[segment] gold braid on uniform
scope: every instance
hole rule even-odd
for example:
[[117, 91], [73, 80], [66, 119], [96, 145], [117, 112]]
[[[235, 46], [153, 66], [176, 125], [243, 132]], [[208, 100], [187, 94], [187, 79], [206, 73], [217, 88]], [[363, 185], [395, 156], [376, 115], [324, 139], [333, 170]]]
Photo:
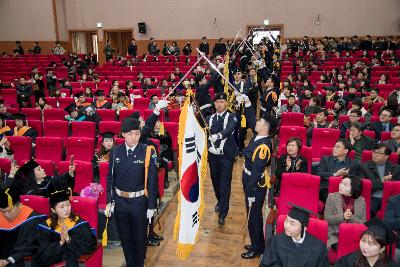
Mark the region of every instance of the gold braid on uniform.
[[[264, 144], [260, 144], [255, 150], [252, 156], [253, 163], [259, 151], [259, 157], [261, 160], [265, 160], [267, 157], [267, 161], [269, 161], [271, 157], [271, 152], [268, 146]], [[264, 171], [265, 182], [262, 186], [259, 182], [257, 183], [259, 187], [263, 188], [267, 187], [269, 188], [271, 187], [270, 180], [270, 176], [268, 172], [269, 171]]]
[[276, 92], [272, 91], [273, 92], [269, 92], [266, 97], [266, 101], [271, 95], [272, 100], [275, 102], [278, 100], [278, 96], [277, 96]]

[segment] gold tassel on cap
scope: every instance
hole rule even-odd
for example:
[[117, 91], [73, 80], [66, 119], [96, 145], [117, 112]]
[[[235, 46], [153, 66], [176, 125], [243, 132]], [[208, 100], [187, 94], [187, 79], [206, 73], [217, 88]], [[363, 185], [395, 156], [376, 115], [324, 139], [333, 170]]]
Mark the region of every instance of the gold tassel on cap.
[[159, 135], [161, 136], [164, 136], [165, 135], [165, 131], [164, 124], [161, 122], [160, 123]]
[[5, 194], [7, 195], [8, 205], [8, 207], [12, 209], [14, 205], [13, 204], [13, 200], [11, 196], [8, 192], [9, 192], [10, 188], [8, 188], [5, 190]]

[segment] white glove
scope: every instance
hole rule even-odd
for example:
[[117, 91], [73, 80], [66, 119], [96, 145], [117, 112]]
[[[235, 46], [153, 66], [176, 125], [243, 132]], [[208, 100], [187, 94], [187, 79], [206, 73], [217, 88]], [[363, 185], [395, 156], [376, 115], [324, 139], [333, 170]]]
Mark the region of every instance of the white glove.
[[149, 222], [150, 225], [151, 221], [151, 220], [154, 215], [154, 214], [156, 210], [154, 209], [148, 209], [147, 212], [147, 218]]
[[218, 139], [218, 135], [216, 134], [214, 134], [210, 136], [209, 139], [212, 143], [215, 143]]
[[246, 95], [241, 94], [237, 96], [236, 95], [236, 100], [238, 104], [240, 104], [244, 102], [244, 96]]
[[248, 96], [247, 95], [243, 95], [244, 103], [245, 103], [245, 107], [247, 107], [251, 106], [251, 103]]
[[250, 208], [252, 205], [255, 201], [255, 197], [248, 197], [248, 201]]
[[156, 103], [156, 108], [160, 110], [164, 108], [168, 107], [168, 105], [169, 101], [165, 100], [159, 100], [157, 104]]
[[114, 212], [115, 203], [108, 203], [105, 209], [104, 213], [106, 217], [111, 217]]

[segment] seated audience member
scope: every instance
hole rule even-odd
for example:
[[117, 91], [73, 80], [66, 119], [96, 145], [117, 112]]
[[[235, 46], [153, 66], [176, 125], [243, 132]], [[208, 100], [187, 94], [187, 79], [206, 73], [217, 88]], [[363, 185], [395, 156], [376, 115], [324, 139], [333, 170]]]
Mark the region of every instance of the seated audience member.
[[154, 95], [150, 96], [150, 102], [148, 108], [149, 109], [154, 109], [156, 105], [158, 102], [158, 97], [157, 95]]
[[290, 173], [297, 172], [308, 173], [308, 166], [307, 159], [300, 154], [301, 149], [302, 147], [302, 143], [300, 139], [296, 137], [292, 137], [287, 141], [286, 146], [286, 153], [280, 156], [277, 162], [277, 167], [275, 173], [277, 182], [276, 184], [275, 193], [278, 194], [280, 190], [280, 187], [283, 173]]
[[61, 45], [60, 42], [56, 42], [56, 46], [55, 47], [51, 49], [53, 51], [54, 55], [63, 55], [67, 52], [66, 51]]
[[20, 184], [24, 185], [23, 190], [23, 194], [32, 195], [39, 195], [47, 197], [53, 192], [60, 190], [64, 190], [68, 188], [74, 188], [75, 180], [75, 166], [69, 166], [69, 171], [63, 174], [56, 176], [47, 176], [44, 169], [35, 161], [32, 159], [19, 168], [18, 172], [15, 175], [14, 180], [20, 182]]
[[393, 113], [388, 109], [384, 109], [380, 112], [379, 117], [380, 122], [375, 122], [371, 123], [370, 130], [375, 132], [375, 139], [379, 141], [380, 139], [381, 141], [381, 132], [388, 132], [392, 130], [394, 126], [394, 125], [391, 121]]
[[[384, 223], [393, 231], [398, 235], [396, 236], [400, 236], [400, 194], [393, 196], [388, 200], [385, 212], [384, 219]], [[398, 240], [396, 248], [395, 257], [397, 262], [400, 262], [400, 240]]]
[[[93, 98], [93, 96], [92, 89], [90, 87], [86, 87], [84, 90], [83, 95], [85, 98]], [[86, 77], [86, 74], [82, 75], [85, 77]]]
[[12, 114], [8, 112], [7, 113], [7, 108], [5, 104], [5, 101], [2, 99], [0, 99], [0, 118], [4, 119], [2, 120], [12, 119]]
[[101, 89], [97, 91], [95, 95], [97, 96], [97, 100], [94, 105], [96, 109], [111, 109], [112, 105], [105, 99], [104, 90], [101, 90]]
[[364, 223], [366, 220], [366, 204], [365, 199], [361, 196], [362, 188], [362, 179], [356, 176], [349, 175], [343, 177], [340, 183], [338, 192], [328, 194], [328, 197], [325, 205], [324, 218], [328, 223], [328, 232], [329, 236], [328, 241], [328, 246], [336, 251], [337, 247], [339, 228], [340, 223]]
[[14, 136], [23, 136], [30, 137], [34, 139], [38, 136], [38, 134], [36, 130], [28, 126], [26, 126], [26, 116], [25, 114], [17, 113], [18, 114], [14, 114], [15, 123], [16, 127], [14, 127], [13, 134], [14, 132]]
[[91, 105], [91, 103], [86, 101], [86, 99], [83, 93], [84, 92], [80, 92], [75, 94], [76, 102], [76, 106], [80, 111], [83, 107], [84, 108]]
[[377, 266], [398, 267], [399, 265], [391, 261], [386, 250], [387, 245], [394, 243], [396, 239], [394, 235], [390, 230], [379, 218], [374, 218], [364, 224], [369, 228], [362, 234], [360, 241], [358, 250], [352, 253], [341, 258], [335, 263], [334, 267], [347, 267], [360, 266], [364, 267]]
[[400, 154], [400, 149], [399, 151], [400, 145], [400, 124], [398, 123], [399, 124], [395, 124], [391, 131], [391, 139], [387, 140], [384, 142], [391, 150], [393, 152]]
[[21, 108], [22, 107], [27, 107], [31, 106], [31, 100], [30, 98], [33, 93], [32, 87], [30, 83], [29, 85], [24, 77], [19, 78], [19, 82], [16, 87], [17, 101]]
[[369, 125], [371, 118], [372, 115], [363, 107], [363, 103], [361, 99], [362, 98], [357, 98], [353, 100], [351, 107], [351, 109], [349, 110], [347, 115], [350, 115], [351, 110], [360, 110], [362, 114], [362, 117], [364, 117], [365, 121], [364, 123]]
[[53, 107], [49, 105], [46, 102], [45, 97], [39, 97], [38, 101], [36, 103], [36, 108], [41, 110], [43, 112], [44, 109], [50, 109]]
[[11, 147], [11, 145], [9, 141], [6, 136], [3, 136], [0, 141], [0, 158], [4, 158], [13, 159], [14, 157], [14, 152]]
[[288, 99], [288, 103], [280, 106], [279, 110], [277, 115], [280, 117], [282, 113], [287, 112], [301, 112], [301, 110], [300, 106], [296, 104], [296, 97], [293, 95], [289, 95]]
[[[348, 105], [350, 101], [351, 102], [355, 101], [357, 98], [357, 90], [353, 84], [352, 84], [348, 86], [345, 84], [345, 88], [348, 87], [347, 91], [348, 93], [347, 95], [343, 96], [344, 101], [345, 99], [346, 105]], [[340, 83], [339, 81], [339, 86], [344, 83], [346, 82], [341, 81]]]
[[130, 102], [129, 103], [129, 98], [121, 91], [119, 91], [114, 99], [112, 106], [112, 109], [116, 110], [117, 114], [119, 114], [119, 111], [122, 110], [128, 109], [132, 109], [132, 106]]
[[96, 129], [98, 129], [99, 121], [100, 123], [101, 119], [99, 115], [96, 112], [95, 108], [92, 106], [86, 106], [88, 107], [81, 108], [78, 112], [78, 117], [79, 117], [77, 121], [85, 121], [94, 122], [96, 125]]
[[96, 249], [97, 243], [96, 235], [88, 223], [73, 213], [71, 209], [70, 191], [57, 191], [49, 196], [50, 208], [50, 214], [48, 218], [42, 218], [39, 223], [37, 233], [38, 251], [33, 256], [34, 262], [39, 266], [49, 266], [60, 262], [65, 261], [65, 266], [78, 266], [78, 258], [83, 255], [92, 253]]
[[307, 129], [307, 142], [310, 147], [311, 145], [312, 137], [312, 133], [314, 128], [330, 128], [332, 127], [332, 123], [329, 123], [327, 120], [328, 115], [328, 111], [324, 109], [320, 108], [315, 110], [315, 115], [316, 113], [315, 119], [311, 122], [310, 123], [308, 128]]
[[284, 233], [277, 234], [272, 236], [267, 239], [264, 253], [259, 267], [271, 267], [275, 266], [288, 267], [296, 266], [297, 267], [303, 267], [318, 266], [325, 267], [329, 266], [327, 254], [327, 247], [323, 242], [307, 232], [307, 228], [309, 221], [310, 211], [293, 204], [293, 208], [289, 212], [284, 223]]
[[361, 123], [357, 122], [351, 124], [350, 129], [349, 137], [346, 140], [350, 143], [351, 147], [351, 149], [355, 151], [354, 159], [359, 162], [361, 161], [361, 155], [363, 150], [371, 150], [374, 146], [374, 140], [369, 137], [362, 134], [362, 127]]
[[[79, 117], [78, 119], [78, 110], [75, 103], [72, 103], [69, 105], [64, 109], [68, 114], [65, 118], [65, 120], [70, 121], [81, 121]], [[82, 119], [83, 121], [83, 118]]]
[[99, 163], [102, 162], [108, 162], [109, 158], [110, 152], [114, 145], [114, 138], [115, 134], [112, 132], [105, 132], [100, 134], [102, 137], [101, 136], [101, 141], [100, 150], [95, 153], [93, 161], [94, 175], [94, 181], [98, 183], [100, 179], [99, 172]]
[[370, 95], [363, 98], [363, 102], [368, 104], [368, 106], [371, 110], [373, 104], [376, 103], [383, 103], [385, 102], [384, 98], [380, 97], [379, 94], [379, 89], [373, 88], [371, 88]]
[[349, 116], [349, 120], [342, 123], [339, 127], [340, 131], [341, 131], [340, 136], [340, 138], [345, 138], [346, 136], [346, 131], [350, 129], [351, 125], [356, 122], [361, 124], [359, 121], [362, 115], [361, 111], [358, 109], [354, 109], [350, 111]]
[[41, 218], [46, 216], [35, 213], [31, 208], [20, 203], [20, 195], [22, 195], [21, 187], [17, 183], [13, 183], [11, 187], [5, 188], [0, 190], [0, 266], [24, 266], [24, 257], [27, 256], [32, 255], [34, 248], [34, 243], [37, 231], [37, 225]]
[[5, 136], [12, 136], [13, 134], [13, 130], [9, 128], [11, 127], [6, 126], [6, 124], [5, 117], [0, 114], [0, 138], [3, 138]]
[[28, 49], [28, 53], [29, 52], [33, 54], [37, 55], [41, 54], [41, 48], [38, 43], [39, 42], [34, 42], [34, 45], [32, 49]]
[[323, 156], [320, 161], [317, 170], [317, 175], [321, 177], [320, 190], [320, 199], [324, 202], [326, 201], [328, 193], [328, 181], [329, 177], [334, 176], [338, 176], [357, 175], [359, 172], [359, 167], [358, 163], [348, 157], [348, 154], [351, 149], [349, 144], [346, 140], [341, 139], [338, 140], [333, 148], [332, 155], [330, 156]]
[[383, 182], [388, 181], [400, 181], [400, 170], [398, 166], [390, 162], [389, 158], [391, 151], [386, 144], [376, 144], [373, 150], [372, 156], [372, 160], [366, 162], [361, 165], [361, 177], [364, 177], [370, 179], [372, 183], [371, 210], [371, 215], [375, 215], [378, 210], [380, 209], [381, 205], [383, 189]]
[[319, 97], [316, 96], [311, 98], [309, 103], [305, 108], [304, 112], [305, 116], [309, 116], [311, 114], [316, 114], [318, 110], [319, 112], [321, 108], [321, 101]]
[[322, 98], [321, 102], [321, 106], [325, 106], [327, 101], [335, 101], [335, 102], [340, 99], [339, 98], [336, 94], [336, 88], [333, 86], [324, 86], [325, 92], [326, 92], [326, 96]]

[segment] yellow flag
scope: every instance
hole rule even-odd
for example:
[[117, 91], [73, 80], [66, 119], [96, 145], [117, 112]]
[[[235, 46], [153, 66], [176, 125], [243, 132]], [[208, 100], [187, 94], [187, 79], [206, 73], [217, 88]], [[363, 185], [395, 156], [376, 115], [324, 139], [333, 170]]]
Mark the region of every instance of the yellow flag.
[[229, 52], [227, 52], [225, 57], [224, 68], [224, 72], [223, 74], [225, 78], [223, 81], [224, 83], [224, 91], [227, 95], [228, 94], [229, 86], [228, 82], [225, 81], [229, 81], [229, 60], [230, 62]]

